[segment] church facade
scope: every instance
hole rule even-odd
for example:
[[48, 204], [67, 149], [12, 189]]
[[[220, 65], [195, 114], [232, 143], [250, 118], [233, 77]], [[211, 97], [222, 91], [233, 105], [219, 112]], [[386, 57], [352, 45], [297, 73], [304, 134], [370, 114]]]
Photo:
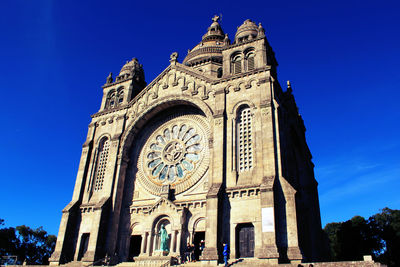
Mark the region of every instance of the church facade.
[[[321, 255], [321, 226], [317, 185], [314, 175], [310, 152], [305, 139], [305, 126], [296, 106], [290, 82], [284, 91], [277, 80], [277, 62], [273, 51], [266, 38], [264, 28], [247, 19], [238, 29], [232, 42], [223, 31], [216, 15], [199, 44], [189, 51], [182, 63], [177, 62], [177, 53], [171, 54], [169, 66], [150, 83], [146, 84], [142, 65], [135, 58], [125, 64], [114, 80], [111, 73], [103, 87], [103, 96], [100, 109], [92, 118], [82, 152], [72, 200], [63, 210], [56, 247], [50, 261], [54, 265], [75, 261], [92, 263], [108, 255], [113, 263], [160, 256], [160, 246], [164, 246], [162, 255], [181, 256], [189, 242], [197, 246], [203, 239], [206, 245], [199, 259], [211, 262], [221, 258], [223, 242], [230, 246], [230, 258], [251, 257], [273, 263], [284, 262], [317, 261]], [[160, 230], [167, 236], [160, 240]]]

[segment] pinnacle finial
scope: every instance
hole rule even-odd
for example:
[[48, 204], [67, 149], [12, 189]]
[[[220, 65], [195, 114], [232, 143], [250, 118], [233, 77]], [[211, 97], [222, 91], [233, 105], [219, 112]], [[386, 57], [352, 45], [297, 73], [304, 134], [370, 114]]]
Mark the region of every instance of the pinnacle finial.
[[266, 37], [265, 36], [265, 31], [261, 23], [259, 23], [258, 30], [258, 36]]
[[211, 19], [215, 22], [218, 22], [220, 20], [220, 16], [216, 15]]
[[291, 83], [288, 79], [287, 84], [287, 92], [290, 92], [291, 94], [292, 90]]
[[110, 72], [106, 80], [107, 85], [108, 84], [113, 82], [113, 79], [112, 74], [113, 76], [112, 72]]

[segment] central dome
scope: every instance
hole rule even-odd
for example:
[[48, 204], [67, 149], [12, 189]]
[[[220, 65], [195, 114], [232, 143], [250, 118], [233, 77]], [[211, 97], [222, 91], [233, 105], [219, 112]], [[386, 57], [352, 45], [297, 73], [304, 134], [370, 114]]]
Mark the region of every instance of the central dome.
[[213, 22], [208, 29], [206, 34], [203, 35], [202, 40], [198, 45], [196, 45], [193, 49], [189, 50], [187, 55], [182, 64], [190, 65], [205, 61], [211, 60], [216, 61], [222, 61], [222, 49], [225, 47], [227, 38], [224, 33], [219, 23], [219, 16], [214, 16]]

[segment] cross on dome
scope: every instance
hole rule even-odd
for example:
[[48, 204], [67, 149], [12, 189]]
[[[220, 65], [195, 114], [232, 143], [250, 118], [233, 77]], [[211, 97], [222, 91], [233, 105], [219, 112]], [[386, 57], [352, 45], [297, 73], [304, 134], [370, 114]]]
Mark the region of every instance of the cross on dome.
[[220, 16], [216, 15], [211, 19], [215, 22], [218, 22], [220, 20]]

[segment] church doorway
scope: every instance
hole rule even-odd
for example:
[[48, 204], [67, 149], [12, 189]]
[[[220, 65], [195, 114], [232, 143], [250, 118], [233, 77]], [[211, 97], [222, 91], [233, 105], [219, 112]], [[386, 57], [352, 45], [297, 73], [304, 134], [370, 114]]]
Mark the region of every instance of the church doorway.
[[245, 223], [241, 224], [238, 224], [236, 228], [236, 252], [237, 258], [242, 257], [254, 257], [254, 228], [253, 224], [249, 223]]
[[202, 252], [200, 248], [200, 245], [201, 241], [205, 241], [205, 232], [203, 231], [199, 231], [194, 233], [193, 243], [195, 247], [194, 253], [196, 261], [197, 260], [199, 260], [199, 256], [200, 258]]
[[132, 235], [130, 239], [129, 255], [128, 258], [129, 261], [133, 260], [133, 257], [139, 256], [141, 247], [142, 240], [142, 236], [140, 235]]
[[77, 260], [80, 261], [86, 252], [87, 252], [89, 239], [89, 233], [83, 233], [81, 237], [80, 247]]

